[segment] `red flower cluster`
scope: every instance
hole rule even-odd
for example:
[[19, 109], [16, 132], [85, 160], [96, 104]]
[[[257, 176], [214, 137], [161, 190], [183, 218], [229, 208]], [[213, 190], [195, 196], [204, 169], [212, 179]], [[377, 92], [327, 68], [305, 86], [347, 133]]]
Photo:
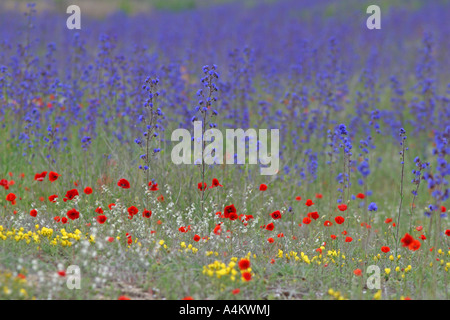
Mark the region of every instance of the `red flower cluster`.
[[79, 196], [78, 190], [76, 189], [72, 189], [68, 191], [67, 192], [65, 196], [64, 201], [71, 200], [72, 200], [76, 197], [74, 196]]
[[34, 179], [34, 180], [39, 181], [43, 181], [47, 174], [47, 171], [43, 171], [42, 173], [36, 173]]
[[415, 251], [419, 249], [421, 245], [420, 241], [413, 238], [410, 234], [406, 233], [402, 239], [401, 238], [402, 246], [404, 247], [408, 247], [409, 250]]

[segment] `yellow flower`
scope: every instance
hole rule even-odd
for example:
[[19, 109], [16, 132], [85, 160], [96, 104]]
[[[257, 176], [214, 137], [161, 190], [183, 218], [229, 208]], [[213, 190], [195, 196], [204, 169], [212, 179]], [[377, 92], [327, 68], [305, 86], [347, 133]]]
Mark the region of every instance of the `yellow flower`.
[[279, 249], [278, 250], [278, 257], [281, 258], [283, 257], [283, 251]]
[[381, 296], [382, 292], [383, 291], [379, 290], [374, 294], [374, 299], [379, 300], [380, 300], [382, 295]]
[[385, 268], [385, 272], [388, 276], [390, 274], [391, 270], [390, 268]]

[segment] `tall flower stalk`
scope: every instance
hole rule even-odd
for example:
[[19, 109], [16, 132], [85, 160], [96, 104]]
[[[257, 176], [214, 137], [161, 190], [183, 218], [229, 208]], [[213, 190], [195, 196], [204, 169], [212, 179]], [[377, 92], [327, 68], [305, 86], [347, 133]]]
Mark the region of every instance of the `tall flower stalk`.
[[398, 215], [397, 220], [396, 241], [396, 249], [395, 251], [397, 255], [398, 246], [400, 223], [401, 212], [403, 199], [403, 181], [404, 177], [405, 157], [405, 153], [408, 149], [406, 146], [406, 138], [407, 140], [406, 132], [402, 127], [399, 132], [399, 135], [401, 140], [400, 144], [402, 147], [402, 151], [400, 152], [401, 158], [401, 167], [402, 167], [401, 171], [400, 192], [400, 201]]
[[197, 91], [197, 96], [199, 96], [198, 104], [195, 109], [197, 114], [191, 120], [195, 122], [198, 118], [197, 115], [202, 120], [201, 135], [201, 159], [193, 159], [196, 162], [200, 160], [199, 169], [200, 167], [201, 182], [199, 185], [199, 189], [201, 192], [201, 201], [200, 203], [202, 215], [204, 210], [205, 192], [207, 190], [205, 181], [206, 167], [204, 159], [206, 144], [206, 142], [204, 138], [207, 128], [214, 128], [218, 125], [212, 121], [215, 116], [217, 116], [218, 112], [212, 108], [217, 99], [217, 97], [213, 94], [219, 90], [215, 82], [219, 78], [219, 74], [216, 72], [217, 66], [215, 65], [212, 66], [206, 65], [202, 68], [205, 75], [201, 80], [204, 88]]
[[144, 161], [144, 166], [140, 165], [139, 169], [143, 170], [146, 174], [146, 183], [149, 183], [150, 179], [150, 170], [151, 156], [160, 152], [160, 148], [157, 147], [151, 150], [152, 144], [154, 139], [158, 138], [161, 127], [158, 123], [159, 121], [164, 115], [160, 108], [156, 107], [157, 98], [159, 95], [157, 88], [159, 82], [159, 78], [152, 78], [148, 77], [145, 82], [143, 89], [149, 94], [144, 106], [144, 114], [139, 115], [139, 121], [145, 123], [145, 128], [141, 138], [135, 139], [135, 143], [138, 144], [145, 153], [139, 157]]

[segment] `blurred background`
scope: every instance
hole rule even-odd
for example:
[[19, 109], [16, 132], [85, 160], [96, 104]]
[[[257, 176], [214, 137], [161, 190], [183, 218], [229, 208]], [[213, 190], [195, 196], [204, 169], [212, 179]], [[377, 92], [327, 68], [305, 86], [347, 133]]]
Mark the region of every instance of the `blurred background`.
[[[229, 3], [234, 3], [250, 7], [263, 4], [282, 2], [286, 0], [34, 0], [0, 0], [0, 9], [5, 10], [24, 10], [29, 2], [36, 3], [36, 7], [39, 12], [46, 10], [64, 12], [69, 5], [78, 5], [83, 10], [83, 14], [101, 17], [119, 11], [129, 14], [133, 14], [147, 12], [154, 10], [161, 10], [180, 11]], [[370, 1], [352, 0], [340, 1], [342, 0], [330, 1], [327, 5], [326, 15], [332, 15], [340, 7], [346, 8], [363, 9], [372, 4], [380, 5], [384, 9], [394, 7], [402, 7], [406, 9], [420, 9], [426, 1], [416, 0], [374, 0]], [[445, 4], [448, 0], [433, 0], [433, 2]], [[316, 1], [309, 1], [310, 5]]]

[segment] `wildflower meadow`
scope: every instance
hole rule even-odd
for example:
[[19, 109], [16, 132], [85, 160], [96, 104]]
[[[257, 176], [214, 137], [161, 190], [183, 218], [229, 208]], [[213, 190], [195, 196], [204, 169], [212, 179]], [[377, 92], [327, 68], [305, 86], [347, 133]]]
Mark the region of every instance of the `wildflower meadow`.
[[450, 287], [449, 157], [450, 149], [450, 2], [443, 0], [380, 1], [282, 0], [199, 0], [23, 1], [3, 0], [0, 9], [0, 300], [81, 300], [448, 300]]

